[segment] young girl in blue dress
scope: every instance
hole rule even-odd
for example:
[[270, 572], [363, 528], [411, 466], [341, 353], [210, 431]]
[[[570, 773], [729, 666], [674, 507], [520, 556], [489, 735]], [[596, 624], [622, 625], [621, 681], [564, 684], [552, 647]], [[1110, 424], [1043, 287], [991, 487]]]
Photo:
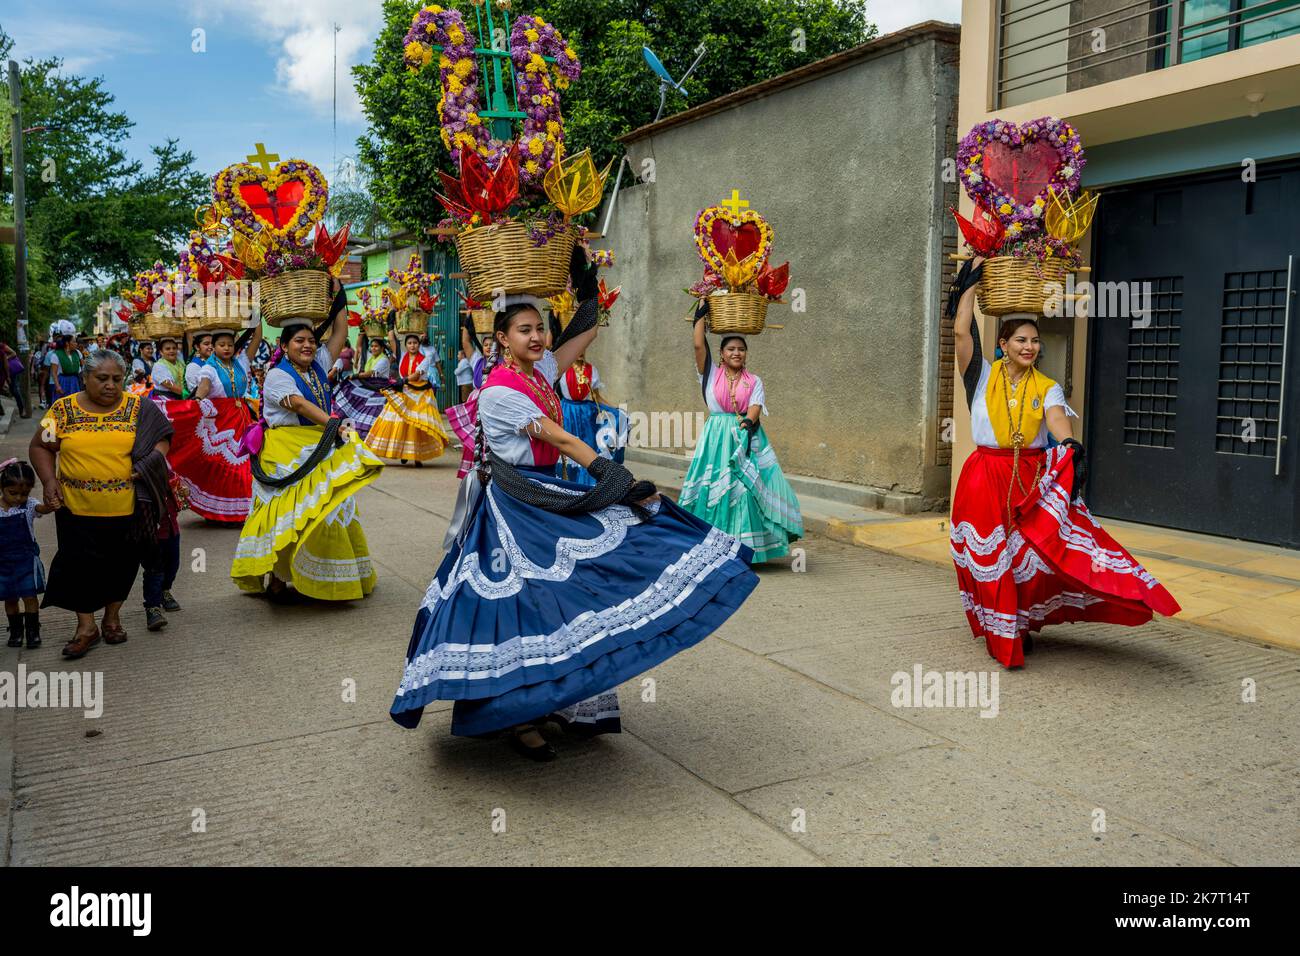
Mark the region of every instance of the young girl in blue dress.
[[34, 532], [34, 521], [37, 516], [52, 513], [55, 509], [30, 496], [36, 479], [35, 471], [29, 463], [12, 458], [0, 464], [0, 593], [3, 597], [8, 623], [7, 647], [21, 647], [25, 638], [28, 649], [41, 646], [38, 601], [37, 595], [45, 591], [45, 574]]

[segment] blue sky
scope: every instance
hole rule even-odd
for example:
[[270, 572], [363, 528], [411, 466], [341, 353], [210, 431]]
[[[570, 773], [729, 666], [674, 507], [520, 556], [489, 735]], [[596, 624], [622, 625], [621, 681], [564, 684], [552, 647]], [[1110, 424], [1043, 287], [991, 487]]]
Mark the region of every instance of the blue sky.
[[[209, 175], [251, 152], [258, 141], [284, 159], [296, 157], [315, 163], [332, 179], [333, 23], [339, 23], [337, 154], [340, 164], [355, 152], [355, 142], [366, 126], [351, 85], [350, 65], [368, 60], [381, 20], [382, 0], [95, 0], [6, 0], [0, 24], [15, 40], [16, 57], [61, 55], [69, 73], [102, 76], [122, 109], [136, 124], [126, 148], [132, 156], [147, 160], [149, 146], [173, 137], [195, 154], [198, 167]], [[959, 20], [961, 0], [867, 0], [868, 13], [884, 33], [924, 19]], [[193, 52], [193, 30], [203, 29], [206, 52]]]
[[[232, 0], [193, 2], [101, 0], [94, 6], [62, 0], [6, 0], [0, 24], [15, 41], [15, 57], [61, 55], [68, 73], [102, 76], [116, 103], [136, 124], [126, 148], [132, 156], [148, 160], [149, 146], [173, 137], [195, 154], [198, 167], [209, 175], [250, 153], [259, 141], [282, 158], [299, 157], [313, 162], [330, 176], [332, 151], [333, 21], [339, 22], [338, 117], [337, 138], [339, 159], [355, 154], [354, 142], [365, 126], [352, 86], [348, 66], [368, 60], [381, 17], [379, 0], [301, 0], [295, 4], [272, 0], [262, 4]], [[202, 28], [207, 52], [194, 52], [193, 30]]]

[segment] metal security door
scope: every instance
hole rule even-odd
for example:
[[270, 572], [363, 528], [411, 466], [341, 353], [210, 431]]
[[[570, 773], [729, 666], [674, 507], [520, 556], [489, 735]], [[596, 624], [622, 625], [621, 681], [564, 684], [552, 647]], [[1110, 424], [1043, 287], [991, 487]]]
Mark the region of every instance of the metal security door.
[[[1243, 182], [1240, 173], [1150, 184], [1105, 193], [1099, 215], [1089, 377], [1090, 505], [1100, 515], [1300, 548], [1297, 469], [1297, 403], [1300, 399], [1300, 361], [1297, 356], [1297, 289], [1300, 285], [1300, 169], [1290, 166], [1258, 169], [1255, 182]], [[1129, 314], [1098, 314], [1123, 302], [1128, 294]], [[1134, 298], [1147, 308], [1145, 314], [1132, 315]]]

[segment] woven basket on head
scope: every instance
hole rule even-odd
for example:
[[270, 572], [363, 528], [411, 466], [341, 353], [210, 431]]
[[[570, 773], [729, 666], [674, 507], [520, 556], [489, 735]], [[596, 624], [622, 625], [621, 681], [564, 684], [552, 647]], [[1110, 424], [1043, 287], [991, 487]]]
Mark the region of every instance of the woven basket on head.
[[1059, 297], [1064, 288], [1067, 269], [1062, 259], [1051, 259], [1041, 262], [1009, 256], [990, 258], [984, 262], [982, 277], [977, 295], [981, 311], [987, 316], [1001, 316], [1013, 313], [1045, 314], [1047, 302], [1055, 296]]
[[494, 327], [495, 313], [490, 309], [474, 309], [469, 312], [476, 334], [481, 335], [491, 333]]
[[142, 315], [138, 317], [132, 317], [128, 322], [128, 327], [131, 339], [137, 341], [150, 341], [154, 336], [150, 335], [147, 326], [146, 316]]
[[429, 319], [429, 313], [416, 309], [405, 309], [397, 313], [396, 324], [396, 331], [399, 335], [404, 334], [423, 334], [427, 331]]
[[763, 332], [769, 301], [766, 297], [752, 293], [734, 292], [710, 297], [708, 318], [710, 331], [716, 334], [731, 334], [756, 335]]
[[508, 294], [528, 294], [540, 297], [549, 297], [563, 292], [569, 281], [571, 253], [577, 240], [576, 228], [568, 226], [540, 246], [534, 243], [525, 224], [510, 222], [473, 229], [455, 236], [461, 266], [468, 275], [469, 293], [472, 298], [482, 301], [491, 300], [498, 289]]
[[363, 319], [361, 323], [361, 331], [369, 338], [375, 338], [382, 339], [386, 337], [387, 330], [383, 316], [372, 316]]
[[145, 315], [142, 324], [143, 330], [147, 338], [154, 339], [167, 335], [175, 334], [176, 321], [169, 311], [165, 310], [160, 312], [151, 311]]
[[173, 326], [169, 331], [173, 334], [184, 332], [209, 332], [222, 329], [238, 330], [246, 326], [248, 317], [251, 313], [253, 288], [249, 280], [237, 280], [208, 291], [201, 292], [188, 297], [184, 308], [179, 310]]
[[310, 319], [314, 324], [329, 318], [332, 299], [330, 288], [330, 275], [325, 271], [304, 269], [286, 272], [273, 277], [261, 279], [259, 283], [259, 298], [262, 318], [271, 326], [278, 327], [283, 319], [293, 317]]

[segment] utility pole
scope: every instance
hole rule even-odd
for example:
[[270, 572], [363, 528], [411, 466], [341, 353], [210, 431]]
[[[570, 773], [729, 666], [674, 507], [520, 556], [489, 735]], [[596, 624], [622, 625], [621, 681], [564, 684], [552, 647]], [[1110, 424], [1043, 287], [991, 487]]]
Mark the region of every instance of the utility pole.
[[336, 21], [332, 23], [333, 29], [333, 115], [332, 119], [333, 127], [332, 164], [331, 172], [332, 180], [337, 180], [338, 175], [337, 160], [337, 38], [342, 26]]
[[[32, 347], [27, 333], [28, 310], [26, 262], [24, 158], [21, 107], [21, 91], [19, 65], [14, 59], [8, 62], [8, 79], [12, 110], [12, 151], [15, 228], [15, 277], [17, 345], [25, 367], [20, 374], [18, 388], [29, 389], [28, 358]], [[30, 392], [24, 395], [30, 400]]]

